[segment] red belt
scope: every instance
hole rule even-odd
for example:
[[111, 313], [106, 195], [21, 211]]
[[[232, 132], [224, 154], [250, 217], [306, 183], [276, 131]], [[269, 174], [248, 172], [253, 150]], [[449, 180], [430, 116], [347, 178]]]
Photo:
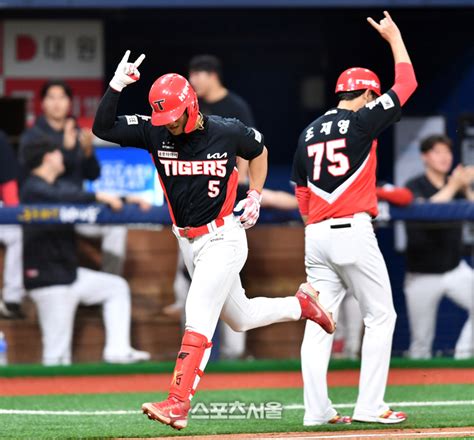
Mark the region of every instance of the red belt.
[[175, 229], [180, 237], [184, 237], [190, 239], [196, 238], [198, 237], [214, 231], [218, 228], [224, 225], [224, 219], [219, 218], [205, 225], [197, 227], [187, 227], [181, 228], [175, 226]]

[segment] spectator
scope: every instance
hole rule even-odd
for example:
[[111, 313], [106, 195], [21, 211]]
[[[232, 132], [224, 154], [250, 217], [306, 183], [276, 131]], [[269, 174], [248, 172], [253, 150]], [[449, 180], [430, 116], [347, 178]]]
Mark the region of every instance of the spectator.
[[[71, 88], [66, 82], [59, 80], [50, 80], [44, 84], [41, 90], [41, 103], [43, 114], [36, 121], [35, 125], [23, 134], [20, 141], [20, 160], [24, 162], [24, 146], [31, 143], [35, 138], [47, 136], [62, 150], [66, 172], [59, 178], [81, 190], [85, 179], [94, 180], [100, 176], [100, 167], [94, 152], [93, 143], [93, 135], [91, 129], [82, 129], [77, 126], [76, 122], [70, 115], [73, 94]], [[76, 230], [79, 234], [87, 237], [102, 238], [102, 271], [122, 275], [126, 250], [127, 230], [125, 226], [76, 225]]]
[[220, 60], [216, 57], [212, 55], [197, 55], [191, 59], [189, 66], [189, 80], [199, 98], [199, 104], [201, 112], [208, 115], [218, 115], [223, 117], [236, 118], [246, 125], [251, 127], [255, 126], [254, 118], [250, 107], [243, 98], [226, 88], [223, 84], [222, 66]]
[[[18, 225], [0, 225], [0, 241], [5, 247], [5, 254], [3, 276], [3, 300], [0, 300], [0, 318], [9, 319], [20, 319], [24, 317], [21, 307], [21, 303], [24, 296], [22, 260], [22, 228]], [[14, 206], [18, 204], [18, 165], [16, 156], [4, 132], [0, 131], [0, 197], [1, 205], [6, 206]]]
[[[37, 307], [42, 334], [43, 346], [43, 365], [67, 365], [71, 363], [71, 346], [75, 311], [79, 304], [91, 305], [102, 304], [106, 339], [103, 357], [106, 362], [121, 363], [130, 363], [150, 359], [149, 353], [133, 349], [130, 344], [130, 331], [131, 311], [129, 286], [123, 278], [115, 275], [79, 267], [76, 246], [74, 227], [70, 225], [25, 225], [24, 230], [24, 283]], [[23, 144], [23, 155], [25, 166], [32, 172], [27, 178], [21, 190], [21, 202], [26, 203], [105, 203], [115, 210], [122, 209], [122, 200], [118, 197], [102, 193], [86, 193], [66, 180], [58, 178], [64, 171], [63, 155], [57, 144], [45, 136]]]
[[[438, 305], [444, 295], [466, 310], [470, 314], [455, 345], [454, 358], [459, 359], [473, 356], [473, 336], [472, 322], [474, 310], [474, 277], [473, 270], [462, 258], [462, 223], [436, 224], [424, 224], [407, 222], [407, 248], [406, 252], [407, 272], [405, 280], [405, 292], [411, 336], [409, 356], [414, 359], [430, 359], [435, 332], [436, 316]], [[452, 141], [445, 135], [433, 135], [422, 141], [420, 148], [425, 168], [425, 173], [409, 181], [407, 185], [417, 200], [440, 203], [467, 198], [474, 201], [473, 193], [470, 187], [474, 179], [473, 167], [465, 167], [458, 165], [448, 177], [453, 162]]]
[[[189, 80], [199, 98], [199, 105], [202, 113], [208, 115], [217, 115], [223, 117], [236, 118], [249, 127], [255, 127], [255, 121], [250, 106], [243, 98], [226, 88], [223, 84], [222, 66], [220, 60], [212, 55], [198, 55], [191, 59], [189, 66]], [[277, 191], [264, 188], [262, 194], [262, 207], [287, 210], [298, 209], [298, 204], [294, 195], [283, 191]], [[238, 157], [239, 184], [237, 200], [245, 198], [248, 190], [248, 162]]]

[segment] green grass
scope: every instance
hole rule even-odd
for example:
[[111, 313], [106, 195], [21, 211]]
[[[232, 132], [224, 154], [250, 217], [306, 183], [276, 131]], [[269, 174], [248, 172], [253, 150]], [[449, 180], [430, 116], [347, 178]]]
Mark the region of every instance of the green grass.
[[[350, 426], [330, 426], [306, 428], [302, 427], [303, 409], [284, 409], [280, 420], [249, 419], [245, 420], [191, 420], [187, 430], [178, 432], [150, 420], [137, 412], [144, 401], [155, 401], [165, 397], [164, 393], [117, 393], [109, 394], [0, 397], [0, 409], [37, 410], [75, 410], [79, 411], [114, 410], [126, 410], [134, 413], [123, 415], [83, 415], [79, 416], [51, 415], [12, 415], [0, 414], [0, 438], [5, 439], [98, 439], [118, 437], [153, 437], [210, 434], [222, 434], [244, 432], [251, 433], [353, 429], [384, 428], [380, 425], [354, 423]], [[472, 405], [438, 407], [434, 406], [404, 407], [399, 405], [395, 408], [409, 412], [409, 420], [403, 424], [403, 428], [421, 428], [474, 426], [474, 409]], [[302, 389], [247, 390], [200, 391], [195, 399], [194, 403], [226, 402], [231, 403], [235, 401], [258, 404], [262, 402], [277, 401], [284, 405], [303, 404]], [[474, 385], [430, 385], [428, 386], [393, 386], [388, 388], [386, 396], [387, 402], [474, 400]], [[354, 403], [356, 396], [356, 387], [338, 387], [331, 390], [331, 397], [334, 403]], [[343, 409], [340, 413], [351, 414], [351, 409]]]
[[[0, 377], [58, 376], [97, 375], [126, 374], [140, 374], [169, 373], [173, 371], [174, 362], [149, 362], [127, 365], [108, 364], [102, 363], [74, 364], [70, 366], [45, 367], [41, 365], [21, 364], [0, 366]], [[220, 361], [210, 362], [206, 368], [206, 372], [238, 372], [287, 371], [300, 371], [301, 364], [299, 359], [284, 359], [282, 360], [254, 360], [248, 361], [244, 360]], [[455, 360], [451, 358], [436, 358], [429, 360], [412, 360], [401, 358], [392, 358], [390, 368], [474, 368], [474, 358], [465, 360]], [[342, 360], [331, 360], [330, 370], [336, 370], [359, 369], [360, 361]]]

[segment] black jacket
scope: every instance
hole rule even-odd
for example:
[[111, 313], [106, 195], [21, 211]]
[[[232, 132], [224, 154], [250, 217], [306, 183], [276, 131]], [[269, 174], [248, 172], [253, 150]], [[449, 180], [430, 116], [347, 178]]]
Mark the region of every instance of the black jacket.
[[[24, 145], [34, 139], [42, 136], [46, 136], [52, 140], [61, 150], [64, 156], [65, 172], [60, 178], [60, 180], [70, 182], [78, 188], [82, 188], [84, 179], [94, 180], [100, 177], [100, 166], [94, 153], [88, 158], [85, 157], [82, 149], [78, 140], [73, 149], [67, 149], [63, 147], [63, 141], [64, 131], [56, 131], [49, 125], [44, 116], [40, 116], [36, 121], [35, 125], [23, 133], [20, 140], [20, 146], [19, 150], [20, 162], [23, 163], [22, 156]], [[27, 171], [23, 170], [24, 177], [27, 175]]]
[[[23, 246], [24, 284], [27, 289], [37, 288], [55, 285], [70, 284], [75, 281], [77, 274], [78, 260], [75, 234], [73, 225], [23, 225]], [[20, 198], [22, 203], [36, 204], [49, 203], [94, 203], [96, 199], [94, 193], [87, 193], [77, 189], [73, 184], [58, 180], [53, 185], [37, 176], [31, 174], [26, 180], [21, 190]]]

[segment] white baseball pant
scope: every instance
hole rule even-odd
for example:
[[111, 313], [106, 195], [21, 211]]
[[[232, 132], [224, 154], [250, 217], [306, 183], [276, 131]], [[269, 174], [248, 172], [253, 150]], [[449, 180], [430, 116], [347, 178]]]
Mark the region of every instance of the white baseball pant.
[[[234, 331], [244, 331], [278, 322], [290, 321], [300, 319], [301, 309], [298, 299], [294, 296], [282, 298], [267, 298], [261, 297], [250, 299], [246, 297], [241, 283], [239, 274], [246, 260], [248, 252], [246, 234], [236, 217], [232, 215], [224, 218], [225, 225], [212, 232], [193, 239], [188, 239], [175, 233], [187, 267], [192, 279], [185, 306], [186, 320], [185, 329], [204, 335], [208, 340], [212, 339], [219, 317], [223, 319]], [[204, 368], [210, 354], [208, 349], [200, 368]]]
[[[220, 335], [220, 353], [222, 357], [229, 359], [238, 358], [244, 354], [246, 346], [246, 333], [234, 331], [229, 325], [222, 321], [219, 323]], [[183, 272], [185, 267], [184, 259], [181, 251], [179, 250], [176, 274], [173, 285], [175, 297], [175, 306], [184, 308], [182, 317], [184, 323], [185, 321], [184, 306], [185, 304], [191, 281]]]
[[22, 234], [22, 227], [18, 225], [0, 225], [0, 243], [5, 244], [5, 252], [3, 276], [3, 302], [20, 304], [25, 294], [25, 290], [23, 284], [23, 263]]
[[76, 232], [80, 235], [91, 238], [101, 238], [102, 240], [101, 246], [102, 256], [102, 260], [101, 271], [117, 275], [122, 275], [126, 255], [127, 237], [127, 227], [119, 225], [111, 225], [77, 224], [75, 227]]
[[344, 342], [343, 357], [347, 359], [358, 359], [360, 354], [363, 325], [363, 321], [359, 305], [352, 292], [349, 287], [341, 303], [337, 320], [337, 327], [333, 339], [338, 340], [342, 339]]
[[412, 359], [431, 359], [431, 351], [435, 334], [437, 310], [442, 297], [446, 296], [459, 306], [468, 312], [468, 318], [463, 327], [455, 346], [454, 355], [455, 359], [462, 359], [474, 356], [473, 329], [472, 325], [474, 314], [474, 270], [463, 260], [457, 267], [450, 271], [440, 274], [407, 273], [405, 279], [405, 295], [411, 335], [409, 354]]
[[246, 347], [246, 332], [233, 330], [225, 321], [221, 321], [219, 325], [220, 333], [220, 357], [227, 359], [235, 359], [239, 358], [244, 355]]
[[71, 285], [58, 285], [34, 289], [29, 292], [37, 307], [42, 334], [43, 348], [43, 365], [69, 365], [71, 361], [71, 351], [75, 313], [79, 304], [92, 305], [101, 304], [103, 308], [103, 315], [105, 330], [105, 339], [104, 358], [117, 358], [124, 357], [130, 352], [130, 330], [131, 314], [130, 291], [127, 282], [119, 276], [78, 267], [77, 278]]
[[[365, 213], [358, 213], [352, 218], [331, 219], [307, 226], [305, 230], [305, 261], [308, 281], [320, 294], [319, 299], [323, 306], [336, 315], [347, 288], [351, 289], [360, 306], [365, 326], [361, 356], [362, 360], [358, 396], [353, 417], [379, 416], [390, 408], [384, 401], [396, 315], [393, 304], [389, 278], [385, 263], [377, 242], [370, 216]], [[329, 335], [313, 322], [307, 321], [301, 350], [305, 408], [304, 425], [313, 425], [325, 423], [337, 414], [328, 396], [327, 371], [333, 339], [333, 335]], [[341, 229], [340, 225], [351, 225]]]

